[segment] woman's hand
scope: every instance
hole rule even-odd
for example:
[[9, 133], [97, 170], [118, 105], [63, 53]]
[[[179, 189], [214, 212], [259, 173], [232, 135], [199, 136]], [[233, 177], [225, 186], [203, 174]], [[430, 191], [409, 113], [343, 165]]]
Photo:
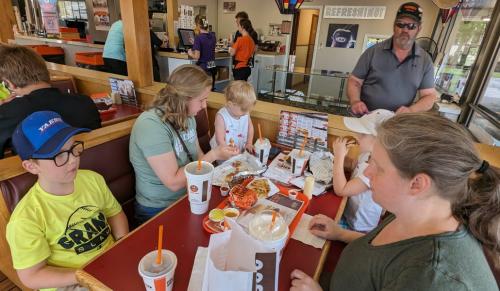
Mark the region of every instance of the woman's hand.
[[214, 149], [217, 161], [218, 160], [226, 160], [234, 156], [239, 154], [239, 152], [238, 148], [233, 146], [227, 145], [219, 145]]
[[309, 227], [311, 233], [319, 237], [330, 240], [340, 240], [340, 236], [343, 230], [333, 219], [322, 214], [319, 214], [314, 216], [310, 222]]
[[314, 279], [303, 272], [300, 270], [296, 269], [292, 271], [291, 276], [291, 286], [290, 291], [322, 291], [321, 287]]
[[336, 158], [338, 155], [339, 158], [344, 159], [347, 154], [349, 150], [348, 146], [347, 145], [347, 139], [343, 137], [337, 137], [334, 141], [332, 145], [333, 149], [334, 155]]

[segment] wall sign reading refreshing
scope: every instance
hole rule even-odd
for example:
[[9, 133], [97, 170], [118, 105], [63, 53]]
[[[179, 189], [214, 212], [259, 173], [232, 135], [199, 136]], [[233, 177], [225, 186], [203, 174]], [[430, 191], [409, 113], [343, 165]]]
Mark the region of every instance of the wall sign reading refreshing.
[[331, 5], [326, 5], [325, 8], [323, 18], [334, 18], [357, 19], [385, 19], [386, 6], [353, 6]]

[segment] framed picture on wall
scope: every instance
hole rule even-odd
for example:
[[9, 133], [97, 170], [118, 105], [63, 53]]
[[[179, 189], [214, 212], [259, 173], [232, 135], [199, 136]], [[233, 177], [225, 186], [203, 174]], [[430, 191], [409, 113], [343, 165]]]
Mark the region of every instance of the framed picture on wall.
[[223, 2], [223, 12], [226, 13], [235, 13], [236, 9], [236, 2]]
[[387, 35], [371, 34], [365, 34], [363, 46], [363, 51], [364, 51], [372, 46], [385, 40], [391, 37], [391, 35]]
[[326, 42], [326, 47], [345, 48], [354, 48], [356, 43], [358, 29], [359, 25], [357, 24], [338, 24], [331, 23], [329, 26]]

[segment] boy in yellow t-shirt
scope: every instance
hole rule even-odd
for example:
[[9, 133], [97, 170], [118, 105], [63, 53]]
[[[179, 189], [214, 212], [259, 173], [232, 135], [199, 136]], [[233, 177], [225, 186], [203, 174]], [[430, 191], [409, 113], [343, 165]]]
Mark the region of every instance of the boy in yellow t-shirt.
[[117, 240], [128, 233], [128, 223], [125, 214], [107, 186], [102, 176], [92, 171], [78, 169], [81, 155], [84, 149], [83, 142], [75, 141], [73, 135], [90, 130], [72, 127], [65, 123], [57, 113], [49, 111], [40, 111], [30, 115], [18, 125], [13, 135], [13, 144], [22, 161], [22, 166], [29, 172], [38, 176], [38, 180], [16, 207], [7, 226], [7, 238], [12, 254], [13, 264], [21, 280], [27, 287], [35, 289], [56, 288], [77, 285], [75, 270], [111, 246]]

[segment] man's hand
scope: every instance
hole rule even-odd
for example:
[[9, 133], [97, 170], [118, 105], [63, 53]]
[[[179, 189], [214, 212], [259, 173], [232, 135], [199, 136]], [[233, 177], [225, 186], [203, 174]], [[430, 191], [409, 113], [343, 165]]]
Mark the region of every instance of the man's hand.
[[303, 272], [300, 270], [297, 269], [293, 270], [290, 276], [292, 281], [290, 291], [322, 291], [321, 287], [314, 279]]
[[369, 112], [369, 111], [365, 103], [359, 100], [360, 101], [356, 101], [351, 104], [351, 109], [354, 114], [358, 114], [361, 115]]
[[413, 111], [408, 107], [404, 106], [399, 107], [396, 111], [395, 114], [405, 113], [409, 113]]

